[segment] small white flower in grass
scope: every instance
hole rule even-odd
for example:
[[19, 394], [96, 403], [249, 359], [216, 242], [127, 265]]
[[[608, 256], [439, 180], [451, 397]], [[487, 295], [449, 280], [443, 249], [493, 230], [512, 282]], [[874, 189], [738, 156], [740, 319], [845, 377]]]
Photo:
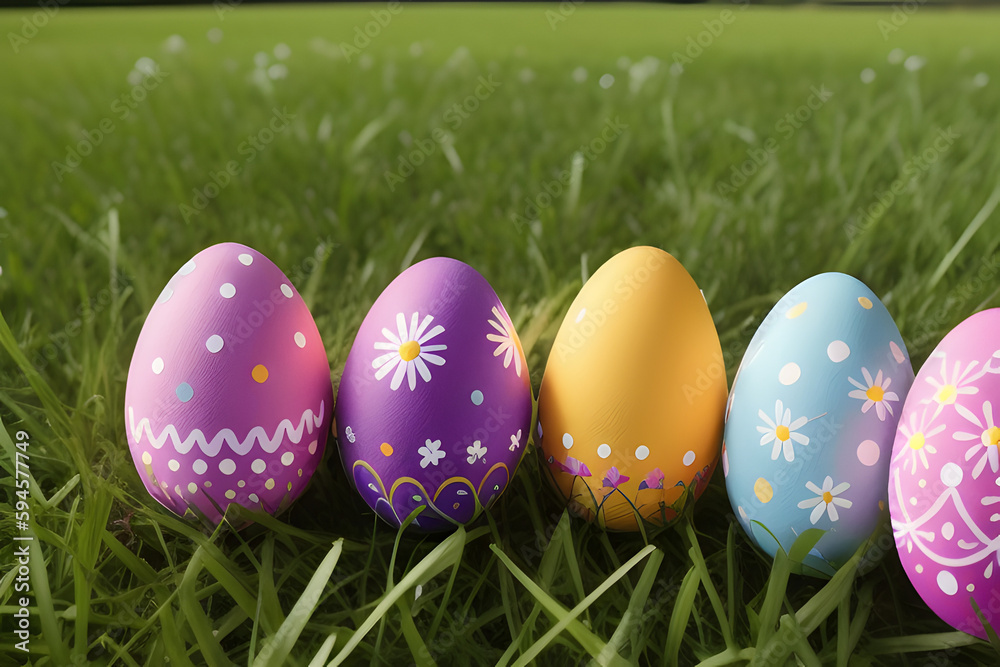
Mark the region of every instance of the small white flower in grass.
[[223, 32], [219, 27], [215, 27], [208, 30], [206, 34], [206, 38], [212, 43], [220, 43], [224, 37]]
[[773, 422], [763, 410], [758, 410], [758, 416], [765, 422], [766, 426], [757, 426], [757, 431], [763, 434], [759, 445], [764, 446], [773, 442], [771, 459], [776, 461], [782, 452], [786, 461], [790, 462], [794, 460], [794, 442], [804, 446], [809, 445], [809, 438], [796, 431], [807, 423], [807, 417], [803, 416], [793, 421], [791, 417], [791, 410], [784, 407], [781, 400], [777, 400], [775, 406], [775, 418]]
[[395, 369], [390, 386], [394, 392], [401, 386], [404, 376], [408, 379], [410, 391], [415, 390], [417, 372], [428, 383], [431, 379], [431, 374], [427, 364], [442, 366], [446, 360], [433, 352], [445, 351], [448, 346], [441, 344], [428, 344], [429, 341], [445, 331], [443, 326], [437, 325], [427, 330], [434, 317], [429, 315], [419, 321], [419, 313], [414, 312], [408, 329], [403, 313], [398, 313], [396, 318], [397, 334], [386, 328], [382, 328], [382, 334], [388, 340], [376, 342], [373, 348], [377, 350], [390, 350], [372, 361], [372, 367], [377, 370], [375, 377], [379, 381]]
[[892, 417], [893, 413], [890, 401], [900, 401], [899, 396], [894, 392], [888, 391], [892, 379], [887, 376], [883, 379], [883, 372], [879, 370], [874, 380], [867, 369], [863, 366], [862, 373], [866, 384], [862, 384], [849, 376], [848, 381], [857, 388], [847, 394], [853, 398], [863, 400], [862, 413], [866, 413], [875, 405], [879, 421], [885, 421], [886, 412]]
[[283, 43], [277, 43], [273, 49], [273, 54], [277, 60], [284, 60], [288, 58], [291, 54], [291, 49], [287, 44]]
[[797, 504], [800, 509], [814, 508], [809, 517], [811, 522], [814, 526], [826, 512], [830, 519], [833, 523], [839, 520], [839, 515], [837, 507], [848, 509], [853, 505], [852, 501], [838, 497], [851, 487], [849, 483], [843, 482], [835, 486], [831, 476], [826, 476], [822, 488], [818, 487], [810, 481], [805, 484], [806, 488], [817, 496], [803, 500]]
[[887, 61], [891, 64], [898, 64], [902, 63], [905, 58], [905, 53], [902, 49], [897, 47], [890, 51], [887, 57]]
[[469, 464], [474, 464], [477, 460], [484, 459], [487, 452], [487, 448], [481, 444], [481, 440], [477, 440], [470, 446], [466, 448], [469, 455], [467, 460]]
[[165, 40], [163, 47], [166, 52], [171, 53], [178, 53], [182, 51], [186, 48], [186, 41], [180, 34], [173, 34]]
[[602, 89], [609, 89], [613, 84], [614, 86], [615, 78], [611, 73], [606, 73], [599, 78], [599, 84]]
[[579, 66], [573, 70], [572, 75], [572, 79], [577, 83], [581, 83], [585, 82], [588, 76], [588, 72], [585, 67]]
[[954, 440], [963, 442], [978, 441], [965, 452], [965, 460], [969, 461], [977, 455], [981, 455], [972, 471], [973, 479], [978, 479], [988, 462], [993, 474], [1000, 470], [1000, 428], [996, 425], [991, 401], [984, 401], [982, 405], [982, 419], [963, 405], [959, 404], [954, 405], [959, 414], [969, 422], [978, 427], [978, 432], [974, 433], [959, 431], [953, 434]]
[[972, 86], [979, 88], [985, 87], [989, 82], [990, 78], [988, 74], [984, 72], [979, 72], [973, 77], [972, 82]]
[[911, 55], [904, 61], [904, 68], [908, 71], [914, 72], [920, 70], [925, 66], [927, 61], [924, 57], [917, 55]]
[[421, 468], [425, 468], [429, 465], [437, 466], [440, 460], [446, 456], [446, 452], [441, 449], [441, 440], [432, 441], [426, 438], [425, 446], [419, 448], [418, 453], [423, 457], [420, 463]]
[[279, 63], [270, 66], [267, 70], [268, 77], [273, 80], [286, 79], [288, 75], [288, 69], [286, 65]]
[[864, 68], [860, 74], [860, 78], [863, 83], [868, 84], [874, 81], [876, 77], [876, 73], [874, 69], [870, 68]]

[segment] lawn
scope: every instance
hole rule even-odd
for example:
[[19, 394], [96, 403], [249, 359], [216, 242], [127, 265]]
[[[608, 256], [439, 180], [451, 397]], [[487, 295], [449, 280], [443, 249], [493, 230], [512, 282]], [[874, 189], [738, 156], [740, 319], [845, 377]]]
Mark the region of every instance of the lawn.
[[[583, 280], [619, 249], [647, 243], [674, 253], [703, 289], [722, 341], [730, 382], [756, 326], [784, 292], [811, 275], [832, 269], [855, 275], [879, 294], [900, 328], [917, 370], [941, 336], [975, 311], [1000, 305], [1000, 133], [1000, 13], [985, 10], [769, 9], [740, 6], [460, 6], [244, 7], [235, 2], [200, 8], [0, 11], [0, 230], [0, 464], [1, 664], [106, 665], [529, 664], [723, 664], [886, 665], [997, 664], [998, 650], [939, 621], [911, 588], [892, 548], [868, 575], [846, 568], [829, 581], [793, 575], [755, 550], [736, 525], [720, 472], [690, 514], [675, 525], [638, 534], [607, 533], [569, 514], [548, 481], [538, 452], [530, 448], [514, 481], [489, 516], [450, 536], [400, 535], [379, 521], [350, 488], [333, 445], [307, 491], [285, 515], [211, 533], [166, 511], [145, 493], [128, 453], [123, 416], [125, 378], [139, 329], [164, 284], [185, 261], [208, 245], [230, 239], [253, 246], [282, 268], [307, 300], [325, 343], [335, 386], [362, 318], [378, 294], [402, 269], [425, 257], [449, 255], [474, 265], [498, 291], [522, 337], [536, 394], [557, 327]], [[13, 459], [20, 436], [30, 457], [30, 655], [15, 650], [18, 571]], [[549, 196], [579, 151], [586, 162], [575, 187]], [[599, 151], [592, 146], [607, 122], [623, 129]]]

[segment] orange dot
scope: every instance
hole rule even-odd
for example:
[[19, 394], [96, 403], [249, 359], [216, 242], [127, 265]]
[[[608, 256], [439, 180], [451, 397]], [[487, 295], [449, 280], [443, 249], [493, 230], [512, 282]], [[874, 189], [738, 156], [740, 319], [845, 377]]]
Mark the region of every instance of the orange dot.
[[253, 368], [252, 372], [252, 376], [255, 381], [259, 383], [264, 383], [268, 378], [269, 374], [267, 369], [263, 364], [258, 364]]
[[381, 452], [387, 457], [393, 455], [393, 447], [388, 443], [383, 442], [380, 447]]

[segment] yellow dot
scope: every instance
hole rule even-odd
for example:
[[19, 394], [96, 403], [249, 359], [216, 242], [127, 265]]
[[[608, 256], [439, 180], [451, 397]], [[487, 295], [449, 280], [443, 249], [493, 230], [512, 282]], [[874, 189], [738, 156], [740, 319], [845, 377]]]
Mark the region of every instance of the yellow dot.
[[242, 488], [245, 487], [246, 482], [244, 481], [246, 480], [239, 480], [238, 483], [238, 487]]
[[211, 481], [206, 480], [204, 483], [204, 487], [207, 488], [211, 488], [212, 484]]
[[226, 498], [231, 500], [235, 498], [236, 494], [235, 490], [230, 489], [225, 492], [225, 496]]
[[783, 442], [789, 440], [790, 436], [790, 431], [788, 427], [783, 425], [779, 425], [775, 431], [776, 436], [779, 440]]
[[380, 451], [387, 457], [393, 455], [393, 447], [388, 443], [383, 442], [380, 447]]
[[303, 475], [303, 469], [300, 468], [299, 470], [298, 468], [297, 475], [300, 477], [304, 476]]
[[258, 364], [253, 368], [252, 372], [252, 376], [255, 381], [259, 383], [264, 383], [268, 378], [269, 373], [266, 367], [262, 364]]
[[456, 503], [453, 504], [453, 509], [458, 510], [460, 506], [460, 504], [456, 502]]
[[770, 483], [762, 477], [757, 479], [754, 485], [754, 491], [757, 498], [763, 503], [768, 503], [773, 497], [773, 489]]
[[189, 492], [193, 494], [197, 492], [198, 488], [196, 483], [192, 482], [190, 482], [187, 487]]
[[858, 303], [865, 309], [872, 309], [873, 305], [872, 301], [866, 297], [858, 297]]
[[879, 386], [871, 386], [866, 392], [867, 399], [877, 402], [882, 402], [884, 395], [884, 390]]
[[923, 567], [923, 566], [919, 564], [917, 565], [916, 565], [915, 569], [917, 573], [922, 573], [924, 568]]
[[938, 403], [950, 405], [954, 403], [957, 397], [957, 388], [953, 385], [944, 385], [935, 396], [935, 399]]
[[786, 316], [789, 319], [794, 319], [798, 317], [803, 314], [806, 310], [808, 306], [807, 302], [802, 302], [792, 307], [787, 313]]
[[914, 450], [918, 450], [924, 447], [925, 443], [925, 438], [923, 432], [916, 432], [908, 441], [908, 446]]
[[141, 456], [142, 462], [146, 465], [151, 465], [152, 461], [152, 457], [148, 451], [144, 451]]
[[273, 489], [275, 485], [275, 482], [273, 478], [269, 478], [265, 483], [265, 488], [269, 490]]
[[824, 502], [827, 504], [831, 503], [833, 499], [833, 496], [831, 492], [824, 492], [822, 497]]
[[418, 342], [410, 340], [399, 347], [399, 352], [400, 356], [403, 361], [410, 361], [416, 358], [420, 353], [420, 346]]
[[982, 433], [982, 443], [986, 446], [996, 446], [1000, 445], [1000, 427], [993, 426]]
[[292, 491], [292, 486], [293, 488], [292, 482], [288, 482], [287, 487], [288, 492]]

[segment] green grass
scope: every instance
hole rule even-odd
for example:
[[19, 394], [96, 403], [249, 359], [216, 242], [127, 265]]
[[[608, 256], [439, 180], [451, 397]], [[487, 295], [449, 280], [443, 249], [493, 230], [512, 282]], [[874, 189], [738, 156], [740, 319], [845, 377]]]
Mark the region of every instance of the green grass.
[[[669, 65], [723, 8], [580, 7], [552, 30], [543, 7], [407, 7], [349, 64], [336, 46], [369, 20], [372, 7], [239, 7], [220, 18], [213, 9], [59, 11], [18, 53], [0, 44], [0, 401], [1, 496], [0, 664], [21, 664], [27, 657], [14, 651], [14, 433], [29, 433], [33, 535], [31, 566], [33, 665], [321, 665], [338, 658], [345, 664], [690, 664], [921, 665], [997, 663], [992, 645], [953, 631], [922, 605], [890, 548], [876, 570], [860, 577], [848, 566], [829, 582], [789, 574], [789, 560], [763, 558], [735, 526], [721, 473], [681, 524], [640, 534], [609, 534], [566, 514], [533, 450], [492, 514], [449, 537], [398, 536], [354, 496], [332, 446], [306, 494], [284, 516], [210, 534], [162, 509], [145, 493], [127, 452], [122, 405], [128, 362], [145, 315], [172, 272], [203, 247], [226, 239], [247, 243], [271, 257], [304, 293], [325, 341], [335, 383], [364, 313], [385, 285], [411, 262], [434, 255], [456, 256], [478, 268], [497, 289], [522, 336], [536, 392], [555, 331], [582, 280], [614, 253], [633, 244], [656, 244], [677, 256], [704, 289], [722, 339], [730, 380], [756, 325], [786, 290], [812, 274], [835, 269], [856, 275], [885, 300], [918, 367], [945, 332], [976, 310], [998, 305], [1000, 148], [1000, 13], [921, 9], [885, 41], [878, 26], [892, 10], [733, 10], [736, 18], [678, 75]], [[575, 185], [534, 216], [524, 210], [612, 118], [628, 128], [572, 178]], [[439, 127], [452, 133], [452, 155], [439, 147], [403, 182], [387, 188], [386, 172]], [[133, 109], [112, 106], [132, 89], [126, 79], [139, 57], [152, 57], [167, 76]], [[240, 174], [187, 222], [181, 211], [229, 160], [240, 161]], [[255, 52], [271, 53], [279, 41], [290, 46], [286, 79], [253, 80]], [[112, 127], [72, 173], [57, 175], [53, 165], [105, 119]], [[747, 182], [723, 199], [718, 186], [773, 137], [778, 146]], [[249, 163], [239, 146], [268, 123], [275, 108], [295, 116]], [[474, 93], [482, 75], [502, 84], [456, 127], [448, 109]], [[793, 132], [779, 123], [807, 102], [813, 85], [834, 94]], [[856, 215], [917, 165], [916, 175], [872, 221]], [[659, 57], [659, 68], [633, 90], [621, 58]], [[960, 136], [924, 167], [913, 162], [949, 126]], [[917, 72], [886, 61], [894, 47], [927, 60]], [[0, 12], [0, 35], [21, 31], [24, 12]], [[162, 48], [172, 33], [187, 40], [178, 53]], [[212, 27], [224, 31], [221, 43], [205, 38]], [[605, 91], [597, 80], [608, 72], [616, 81]], [[866, 85], [859, 75], [868, 66], [877, 76]]]

